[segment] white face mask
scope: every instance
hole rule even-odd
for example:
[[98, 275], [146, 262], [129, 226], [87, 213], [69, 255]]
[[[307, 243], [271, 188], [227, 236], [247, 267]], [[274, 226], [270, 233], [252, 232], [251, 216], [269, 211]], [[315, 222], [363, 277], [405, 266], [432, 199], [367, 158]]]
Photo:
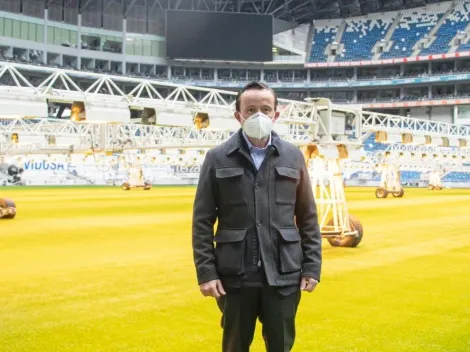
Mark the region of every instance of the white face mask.
[[262, 139], [270, 135], [273, 128], [274, 123], [271, 118], [261, 112], [257, 112], [246, 119], [245, 120], [242, 126], [242, 128], [248, 137], [258, 139]]

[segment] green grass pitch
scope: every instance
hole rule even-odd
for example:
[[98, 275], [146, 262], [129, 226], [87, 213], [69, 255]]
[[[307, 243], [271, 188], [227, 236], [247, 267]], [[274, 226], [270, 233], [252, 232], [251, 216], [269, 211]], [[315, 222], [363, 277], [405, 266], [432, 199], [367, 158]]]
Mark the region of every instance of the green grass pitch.
[[[15, 199], [19, 215], [13, 220], [0, 220], [0, 352], [73, 352], [220, 351], [221, 342], [220, 315], [213, 299], [202, 297], [196, 283], [191, 247], [191, 213], [194, 187], [156, 187], [149, 191], [138, 189], [125, 192], [118, 187], [28, 188], [1, 188], [0, 196]], [[303, 293], [297, 321], [297, 337], [294, 352], [470, 352], [470, 191], [458, 190], [429, 191], [424, 189], [406, 189], [404, 198], [375, 199], [374, 188], [346, 188], [350, 212], [361, 220], [365, 231], [363, 242], [356, 248], [332, 248], [324, 239], [324, 265], [322, 282], [313, 294]], [[251, 351], [264, 351], [259, 328]]]

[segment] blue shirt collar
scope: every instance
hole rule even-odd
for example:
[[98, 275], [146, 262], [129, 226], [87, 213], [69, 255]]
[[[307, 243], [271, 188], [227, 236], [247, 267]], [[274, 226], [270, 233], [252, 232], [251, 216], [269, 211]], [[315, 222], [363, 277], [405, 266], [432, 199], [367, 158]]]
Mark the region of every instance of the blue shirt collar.
[[246, 141], [250, 150], [257, 150], [261, 151], [262, 150], [266, 150], [271, 144], [272, 135], [270, 133], [267, 145], [263, 148], [260, 148], [253, 145], [249, 140], [247, 136], [243, 130], [242, 133], [242, 134]]

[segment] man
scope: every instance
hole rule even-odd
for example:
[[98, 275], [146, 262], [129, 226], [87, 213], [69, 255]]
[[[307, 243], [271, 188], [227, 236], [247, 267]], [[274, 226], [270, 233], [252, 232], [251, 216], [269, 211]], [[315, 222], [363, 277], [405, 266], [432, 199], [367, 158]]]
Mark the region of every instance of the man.
[[[322, 254], [321, 249], [321, 239], [313, 193], [303, 154], [293, 145], [280, 139], [272, 129], [279, 115], [277, 111], [277, 98], [273, 90], [261, 83], [251, 82], [237, 95], [235, 116], [242, 128], [227, 141], [209, 151], [202, 166], [193, 208], [193, 250], [198, 282], [203, 295], [215, 297], [222, 312], [223, 340], [222, 352], [248, 352], [252, 341], [258, 317], [263, 326], [263, 335], [268, 352], [286, 352], [292, 349], [295, 337], [295, 318], [301, 290], [312, 292], [320, 279]], [[214, 225], [217, 220], [218, 226], [214, 237]]]

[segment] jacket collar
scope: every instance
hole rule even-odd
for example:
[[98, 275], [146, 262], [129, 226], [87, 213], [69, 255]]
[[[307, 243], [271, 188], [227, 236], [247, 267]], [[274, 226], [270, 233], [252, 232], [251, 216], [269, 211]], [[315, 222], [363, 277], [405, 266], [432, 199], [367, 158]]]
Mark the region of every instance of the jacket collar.
[[[249, 152], [249, 147], [247, 142], [243, 135], [243, 131], [241, 128], [233, 134], [227, 142], [227, 150], [226, 154], [229, 155], [233, 153], [242, 149]], [[271, 133], [271, 145], [267, 146], [274, 149], [278, 155], [281, 155], [282, 149], [282, 142], [278, 134], [274, 130]]]

